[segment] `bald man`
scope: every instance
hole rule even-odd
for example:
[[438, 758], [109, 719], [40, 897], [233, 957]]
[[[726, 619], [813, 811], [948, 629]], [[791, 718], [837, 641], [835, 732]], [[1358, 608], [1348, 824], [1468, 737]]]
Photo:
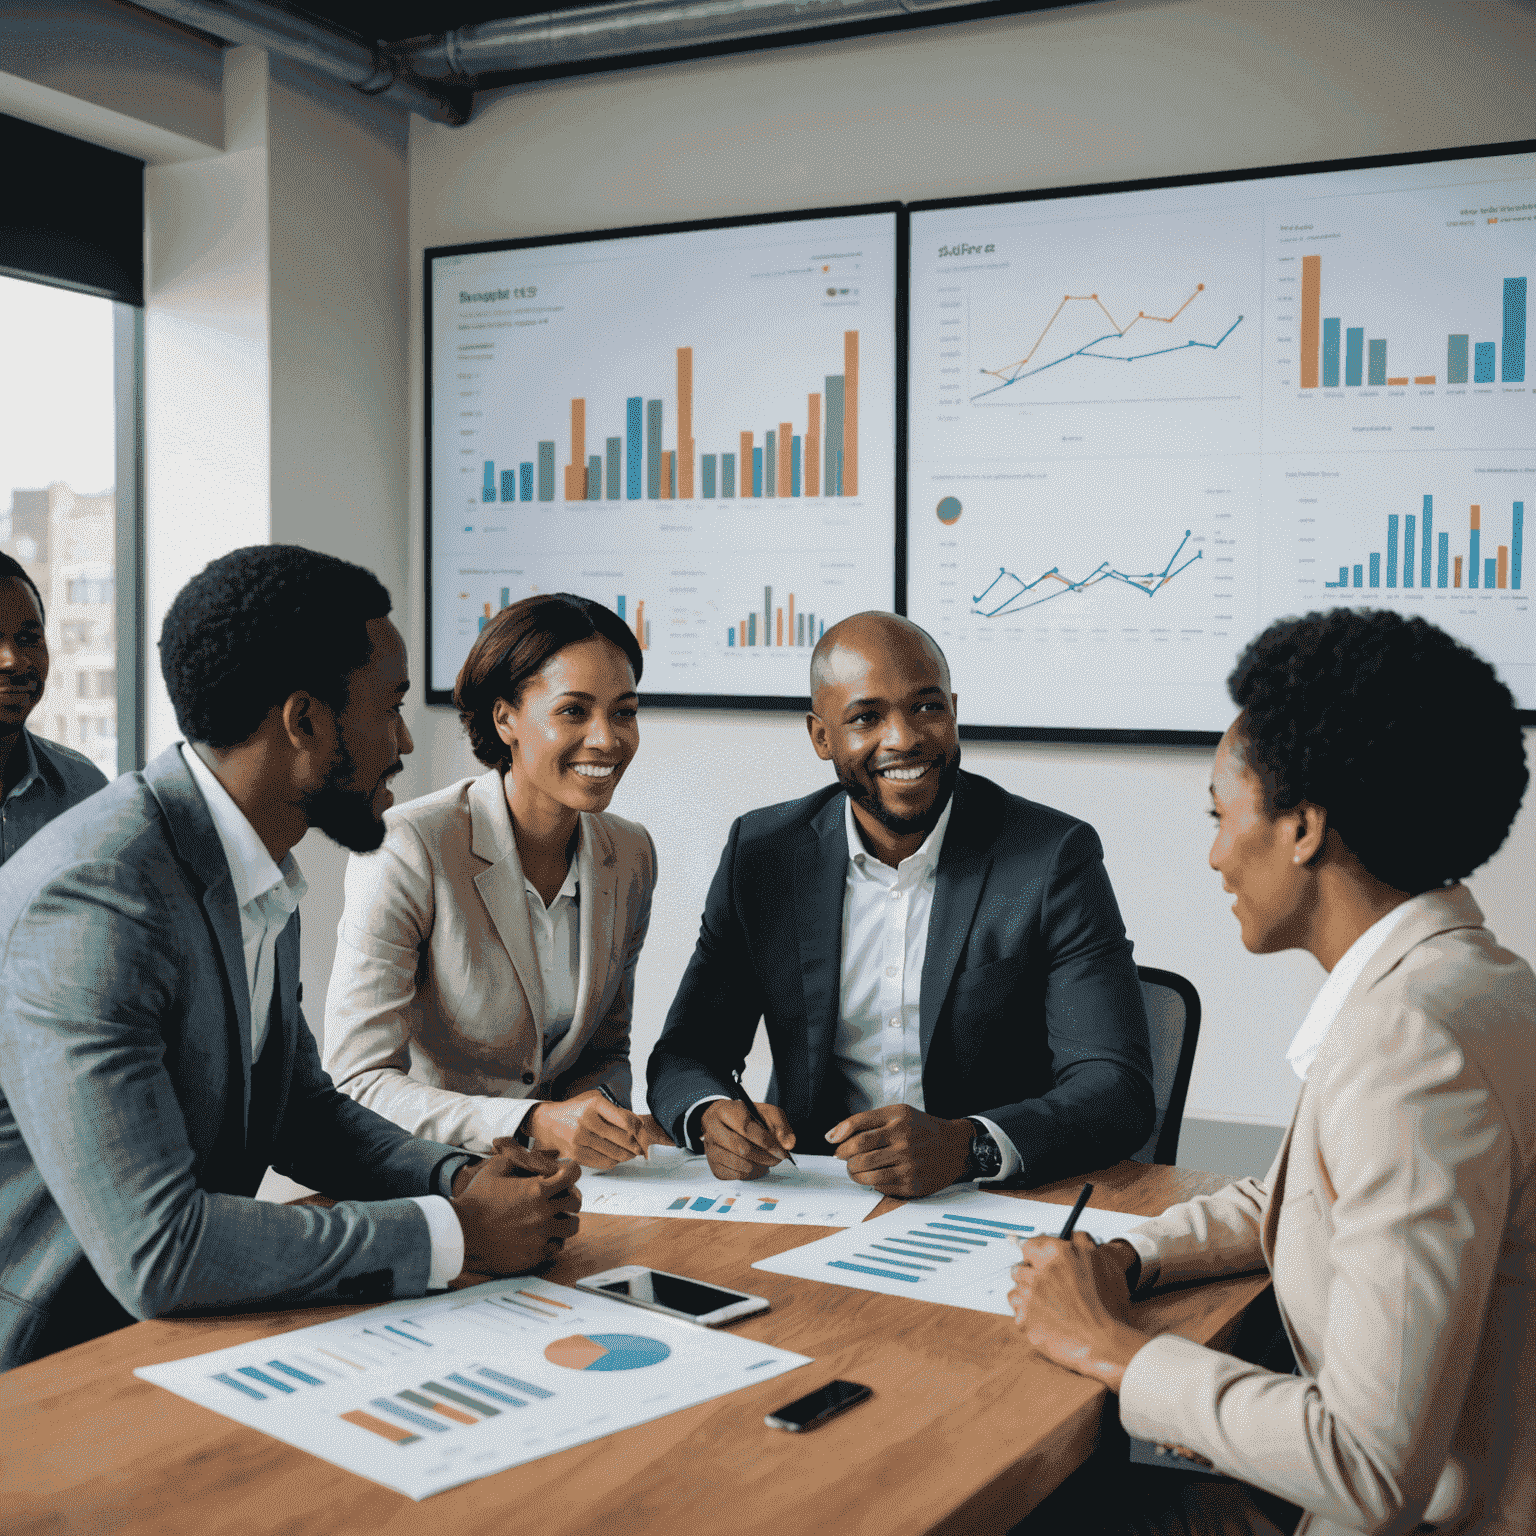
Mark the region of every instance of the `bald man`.
[[[718, 1178], [758, 1178], [793, 1148], [843, 1157], [854, 1180], [891, 1195], [921, 1196], [963, 1179], [1033, 1185], [1112, 1163], [1143, 1146], [1154, 1120], [1146, 1015], [1131, 953], [1093, 827], [961, 770], [956, 705], [943, 652], [921, 628], [894, 614], [863, 613], [829, 629], [812, 655], [809, 739], [837, 782], [803, 799], [751, 812], [734, 823], [704, 909], [699, 940], [648, 1068], [650, 1110], [679, 1143], [705, 1152]], [[775, 1068], [761, 1127], [730, 1094], [761, 1020], [766, 1022]]]

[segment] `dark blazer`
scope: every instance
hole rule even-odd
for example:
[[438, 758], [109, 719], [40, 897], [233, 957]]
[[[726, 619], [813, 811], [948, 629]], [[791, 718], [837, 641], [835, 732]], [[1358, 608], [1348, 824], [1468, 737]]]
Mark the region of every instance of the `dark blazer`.
[[[0, 870], [0, 1370], [142, 1318], [421, 1294], [429, 1277], [431, 1244], [425, 1217], [407, 1196], [435, 1193], [458, 1166], [456, 1149], [420, 1140], [333, 1090], [300, 1009], [298, 915], [278, 938], [270, 1036], [253, 1073], [248, 983], [230, 871], [210, 815], [180, 753], [174, 748], [50, 823]], [[344, 1201], [330, 1210], [257, 1202], [253, 1198], [267, 1165]]]
[[[1031, 1185], [1114, 1162], [1138, 1148], [1150, 1133], [1154, 1114], [1146, 1015], [1131, 953], [1093, 827], [962, 771], [938, 864], [921, 987], [920, 1021], [925, 1108], [938, 1117], [986, 1116], [1008, 1133], [1022, 1158], [1019, 1182]], [[786, 1110], [802, 1150], [827, 1150], [823, 1136], [847, 1111], [846, 1087], [832, 1057], [840, 1000], [842, 914], [848, 857], [843, 789], [834, 785], [803, 799], [749, 813], [735, 821], [707, 899], [698, 942], [648, 1069], [650, 1111], [681, 1142], [683, 1117], [699, 1098], [726, 1092], [728, 1075], [742, 1066], [761, 1018], [766, 1021], [775, 1067], [769, 1099]]]

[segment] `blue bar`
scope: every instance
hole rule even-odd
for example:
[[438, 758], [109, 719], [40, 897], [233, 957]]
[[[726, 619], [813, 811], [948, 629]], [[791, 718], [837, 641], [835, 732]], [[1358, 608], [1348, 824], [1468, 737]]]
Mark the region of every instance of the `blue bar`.
[[459, 1373], [449, 1373], [447, 1379], [457, 1384], [470, 1388], [474, 1391], [503, 1403], [519, 1407], [528, 1406], [525, 1401], [478, 1382], [473, 1381]]
[[1371, 588], [1378, 588], [1381, 584], [1381, 553], [1370, 553], [1369, 558], [1369, 574], [1368, 583]]
[[1470, 546], [1470, 556], [1468, 570], [1468, 586], [1474, 590], [1479, 587], [1480, 558], [1480, 530], [1472, 529], [1469, 534]]
[[903, 1274], [893, 1270], [884, 1270], [840, 1260], [829, 1261], [829, 1266], [890, 1279], [902, 1280], [911, 1283], [919, 1283], [920, 1276]]
[[791, 437], [790, 495], [798, 498], [801, 494], [801, 469], [802, 439], [798, 434]]
[[706, 1211], [712, 1209], [716, 1203], [716, 1199], [712, 1197], [697, 1197], [692, 1202], [691, 1209], [698, 1211]]
[[1521, 590], [1521, 582], [1524, 502], [1514, 501], [1512, 511], [1512, 532], [1510, 558], [1510, 584], [1512, 590]]
[[1386, 587], [1391, 588], [1397, 587], [1399, 526], [1400, 518], [1395, 514], [1389, 514], [1387, 521], [1387, 546]]
[[554, 500], [555, 492], [555, 464], [554, 455], [555, 445], [552, 440], [538, 442], [538, 488], [537, 497], [540, 502], [550, 502]]
[[1345, 370], [1345, 386], [1361, 386], [1363, 374], [1364, 332], [1363, 327], [1354, 327], [1346, 329]]
[[1503, 324], [1501, 382], [1518, 384], [1525, 381], [1527, 313], [1527, 278], [1505, 278], [1503, 288]]
[[285, 1394], [292, 1394], [295, 1389], [260, 1370], [249, 1366], [242, 1366], [235, 1368], [239, 1373]]
[[415, 1412], [387, 1398], [371, 1399], [371, 1405], [417, 1428], [425, 1428], [434, 1432], [448, 1432], [448, 1426], [421, 1414]]
[[[1427, 590], [1431, 583], [1432, 551], [1433, 497], [1426, 493], [1423, 497], [1423, 534], [1421, 573], [1420, 584]], [[1412, 553], [1411, 548], [1406, 554], [1411, 561]]]
[[1491, 342], [1479, 342], [1474, 345], [1474, 383], [1493, 383], [1495, 378], [1495, 361], [1496, 345]]
[[534, 494], [534, 485], [533, 480], [534, 466], [531, 460], [520, 463], [520, 499], [525, 502], [533, 500]]
[[763, 494], [763, 449], [753, 447], [753, 465], [752, 470], [753, 496], [761, 498]]
[[228, 1373], [218, 1373], [210, 1377], [250, 1397], [264, 1402], [267, 1395], [240, 1381]]
[[517, 500], [517, 476], [515, 470], [503, 469], [500, 475], [500, 501], [505, 502], [511, 502]]
[[588, 455], [586, 477], [586, 500], [593, 501], [602, 499], [603, 462], [601, 455]]
[[1494, 590], [1496, 586], [1496, 570], [1497, 562], [1495, 557], [1485, 557], [1484, 562], [1484, 586], [1489, 590]]
[[495, 467], [494, 461], [484, 461], [484, 478], [482, 500], [487, 503], [495, 502], [497, 498]]
[[[955, 1240], [971, 1246], [978, 1247], [987, 1245], [986, 1239], [974, 1236], [961, 1236], [952, 1228], [941, 1222], [931, 1221], [924, 1224], [928, 1228], [936, 1228], [942, 1233], [953, 1236]], [[928, 1235], [925, 1231], [922, 1235]]]
[[617, 614], [620, 619], [625, 619], [626, 615], [626, 595], [620, 593], [616, 598], [616, 610]]
[[728, 647], [734, 648], [736, 632], [734, 625], [728, 627]]
[[1368, 344], [1368, 358], [1367, 381], [1370, 386], [1384, 386], [1386, 378], [1387, 354], [1387, 344], [1385, 339], [1371, 339]]
[[890, 1250], [881, 1249], [880, 1245], [871, 1243], [870, 1247], [878, 1251], [874, 1254], [862, 1254], [855, 1257], [870, 1259], [874, 1262], [885, 1264], [896, 1264], [904, 1269], [917, 1270], [925, 1270], [931, 1273], [938, 1273], [932, 1265], [924, 1265], [893, 1257], [882, 1257], [881, 1254], [888, 1254]]
[[1438, 561], [1436, 577], [1436, 588], [1444, 588], [1448, 587], [1449, 565], [1449, 536], [1447, 532], [1441, 532], [1438, 537]]
[[606, 442], [606, 474], [605, 499], [612, 500], [621, 499], [620, 483], [623, 448], [623, 439], [618, 437], [607, 437]]
[[1358, 588], [1363, 586], [1363, 565], [1358, 563], [1353, 566], [1353, 587]]
[[1468, 380], [1469, 334], [1450, 334], [1447, 339], [1447, 364], [1446, 383], [1451, 384], [1465, 384]]
[[777, 496], [777, 434], [775, 430], [770, 430], [765, 433], [766, 440], [764, 452], [765, 480], [764, 494], [770, 497]]
[[962, 1222], [987, 1228], [993, 1228], [1011, 1232], [1035, 1233], [1038, 1229], [1033, 1225], [1008, 1223], [990, 1219], [979, 1218], [957, 1213], [945, 1213], [945, 1219], [954, 1222]]
[[732, 453], [722, 453], [721, 458], [721, 477], [722, 481], [721, 494], [722, 498], [734, 498], [736, 494], [736, 455]]
[[393, 1325], [387, 1324], [383, 1326], [386, 1330], [415, 1343], [428, 1347], [433, 1347], [430, 1342]]
[[286, 1363], [276, 1360], [268, 1361], [269, 1368], [294, 1378], [308, 1385], [319, 1386], [325, 1385], [323, 1380]]
[[1341, 566], [1339, 569], [1339, 580], [1336, 582], [1325, 582], [1325, 589], [1330, 589], [1347, 587], [1348, 583], [1348, 571], [1347, 567]]
[[642, 466], [641, 445], [642, 423], [642, 397], [628, 397], [626, 412], [626, 499], [640, 499]]
[[1322, 383], [1324, 387], [1338, 387], [1340, 374], [1340, 331], [1341, 323], [1338, 318], [1325, 318], [1323, 322], [1322, 345]]
[[649, 499], [659, 499], [661, 494], [662, 416], [662, 400], [647, 400], [646, 429], [646, 494]]
[[510, 1376], [488, 1367], [478, 1366], [473, 1368], [477, 1375], [524, 1393], [536, 1399], [550, 1399], [556, 1395], [552, 1392]]
[[713, 454], [701, 455], [702, 496], [706, 499], [712, 499], [716, 497], [716, 475], [717, 457]]
[[1408, 514], [1404, 520], [1404, 556], [1402, 568], [1402, 586], [1411, 589], [1415, 584], [1414, 553], [1416, 546], [1416, 517]]

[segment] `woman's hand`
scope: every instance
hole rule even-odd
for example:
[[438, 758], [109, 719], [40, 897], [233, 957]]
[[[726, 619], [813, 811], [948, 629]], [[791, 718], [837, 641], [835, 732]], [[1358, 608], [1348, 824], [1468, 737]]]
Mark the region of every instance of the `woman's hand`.
[[643, 1157], [650, 1144], [673, 1145], [651, 1116], [642, 1117], [609, 1101], [600, 1091], [593, 1089], [563, 1101], [539, 1101], [524, 1119], [523, 1127], [535, 1150], [552, 1152], [591, 1168], [606, 1169], [636, 1157]]
[[1016, 1319], [1029, 1345], [1050, 1361], [1094, 1379], [1118, 1393], [1126, 1366], [1149, 1337], [1128, 1322], [1129, 1300], [1125, 1292], [1125, 1259], [1120, 1255], [1098, 1246], [1090, 1235], [1079, 1231], [1070, 1240], [1041, 1236], [1019, 1241], [1021, 1260], [1013, 1271], [1015, 1284], [1008, 1297]]

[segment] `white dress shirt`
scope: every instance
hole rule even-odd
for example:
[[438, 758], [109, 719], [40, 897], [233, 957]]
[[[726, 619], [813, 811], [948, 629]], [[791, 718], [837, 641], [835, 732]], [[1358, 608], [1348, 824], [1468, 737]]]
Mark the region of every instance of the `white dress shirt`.
[[579, 977], [580, 951], [580, 883], [577, 877], [578, 860], [573, 853], [566, 878], [552, 903], [547, 907], [532, 882], [525, 877], [530, 922], [543, 992], [544, 1008], [539, 1023], [544, 1041], [544, 1056], [547, 1060], [570, 1029], [575, 1014]]
[[[1411, 900], [1400, 904], [1361, 934], [1339, 959], [1321, 987], [1286, 1053], [1286, 1059], [1303, 1083], [1328, 1033], [1336, 1020], [1350, 991], [1412, 904]], [[1145, 1285], [1156, 1279], [1157, 1259], [1155, 1244], [1134, 1231], [1126, 1235], [1141, 1260], [1142, 1270], [1138, 1285]]]
[[[228, 863], [240, 920], [251, 1021], [251, 1060], [257, 1061], [266, 1042], [275, 976], [276, 942], [308, 889], [291, 851], [279, 865], [274, 861], [258, 834], [220, 781], [191, 747], [183, 742], [180, 751], [205, 802]], [[439, 1195], [413, 1197], [427, 1222], [431, 1242], [430, 1289], [442, 1289], [463, 1270], [463, 1231], [449, 1201]]]

